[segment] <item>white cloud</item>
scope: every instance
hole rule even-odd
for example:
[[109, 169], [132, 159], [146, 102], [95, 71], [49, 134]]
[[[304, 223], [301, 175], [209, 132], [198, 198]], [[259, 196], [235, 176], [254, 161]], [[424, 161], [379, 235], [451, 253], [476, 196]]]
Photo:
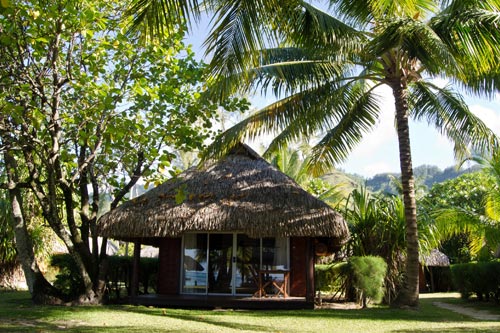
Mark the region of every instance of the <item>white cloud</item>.
[[370, 164], [364, 166], [362, 170], [362, 175], [366, 176], [368, 178], [380, 173], [396, 173], [400, 172], [398, 165], [390, 164], [386, 162], [379, 162]]
[[470, 106], [471, 111], [478, 117], [492, 130], [498, 135], [500, 135], [500, 112], [496, 111], [493, 109], [479, 104], [475, 104]]

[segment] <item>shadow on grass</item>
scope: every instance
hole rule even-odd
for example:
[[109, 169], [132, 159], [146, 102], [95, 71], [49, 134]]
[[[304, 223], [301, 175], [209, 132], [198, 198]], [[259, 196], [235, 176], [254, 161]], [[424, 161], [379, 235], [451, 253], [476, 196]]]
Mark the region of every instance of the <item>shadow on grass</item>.
[[[473, 323], [478, 321], [473, 318], [458, 314], [449, 310], [436, 307], [432, 303], [433, 300], [423, 300], [419, 309], [415, 310], [394, 309], [387, 307], [375, 307], [364, 309], [348, 309], [344, 310], [334, 309], [300, 310], [231, 310], [223, 311], [201, 310], [188, 310], [165, 308], [166, 309], [140, 306], [117, 307], [117, 310], [138, 313], [146, 315], [167, 316], [187, 321], [204, 322], [222, 326], [226, 324], [228, 328], [241, 328], [241, 324], [225, 323], [223, 320], [224, 316], [232, 316], [235, 312], [239, 316], [248, 318], [265, 319], [265, 321], [278, 321], [281, 319], [293, 317], [296, 318], [330, 320], [358, 320], [391, 321], [433, 322], [437, 323], [446, 322], [469, 322]], [[259, 329], [263, 331], [270, 330], [267, 326], [257, 326], [249, 325], [248, 330]]]
[[[219, 327], [221, 332], [225, 329], [247, 330], [257, 332], [271, 332], [276, 330], [268, 326], [237, 322], [224, 321], [220, 316], [215, 316], [218, 312], [214, 311], [192, 310], [176, 310], [153, 308], [148, 308], [141, 306], [120, 305], [102, 306], [41, 306], [33, 305], [27, 292], [14, 292], [10, 293], [0, 293], [0, 332], [55, 332], [63, 330], [67, 332], [105, 332], [144, 332], [144, 327], [116, 326], [94, 326], [65, 324], [63, 319], [72, 313], [76, 314], [86, 312], [103, 312], [103, 310], [120, 311], [148, 316], [158, 316], [167, 317], [178, 320], [186, 321], [185, 329], [171, 329], [167, 327], [160, 329], [148, 328], [148, 332], [192, 332], [190, 323], [202, 323]], [[54, 320], [54, 318], [61, 318], [57, 323], [47, 322], [47, 320]]]
[[457, 327], [434, 329], [418, 329], [398, 330], [390, 331], [393, 333], [424, 333], [422, 332], [429, 333], [462, 333], [466, 332], [485, 333], [499, 333], [499, 326], [483, 327], [476, 327], [472, 325], [469, 327]]
[[[240, 311], [226, 310], [222, 311], [216, 310], [187, 310], [138, 306], [131, 306], [126, 308], [122, 307], [115, 308], [115, 310], [121, 310], [149, 316], [154, 316], [167, 317], [178, 320], [184, 320], [189, 326], [189, 323], [202, 323], [229, 329], [245, 330], [259, 332], [276, 332], [275, 328], [269, 326], [267, 319], [261, 321], [265, 324], [260, 325], [238, 322], [234, 322], [224, 321], [224, 317], [232, 316], [236, 314], [239, 316], [245, 316], [254, 311]], [[264, 314], [263, 316], [259, 318], [264, 319]], [[257, 311], [258, 314], [263, 312]]]
[[[426, 299], [421, 300], [420, 310], [402, 310], [383, 307], [375, 307], [364, 309], [341, 310], [337, 309], [305, 310], [233, 310], [221, 311], [199, 310], [188, 310], [124, 305], [71, 307], [59, 306], [33, 306], [27, 292], [16, 292], [14, 293], [0, 293], [0, 332], [57, 332], [63, 330], [67, 332], [130, 332], [135, 333], [144, 332], [144, 327], [128, 326], [92, 326], [87, 323], [75, 324], [70, 323], [65, 327], [64, 318], [74, 318], [72, 314], [95, 312], [103, 312], [104, 317], [106, 311], [117, 311], [125, 313], [134, 313], [144, 315], [146, 321], [154, 320], [155, 317], [165, 317], [186, 322], [183, 328], [166, 327], [160, 328], [148, 327], [148, 332], [197, 332], [192, 329], [194, 323], [201, 323], [215, 327], [218, 331], [231, 330], [243, 330], [257, 332], [276, 332], [276, 327], [270, 326], [268, 322], [279, 322], [285, 318], [312, 319], [331, 321], [339, 320], [350, 321], [373, 321], [374, 326], [380, 321], [422, 322], [447, 323], [449, 327], [438, 329], [413, 329], [393, 330], [394, 333], [429, 332], [472, 332], [491, 333], [499, 331], [500, 325], [490, 325], [483, 327], [475, 327], [476, 320], [432, 305], [432, 301], [446, 301], [446, 298]], [[459, 322], [467, 327], [457, 327]], [[56, 324], [53, 319], [58, 319]], [[289, 327], [293, 331], [295, 327]]]
[[[104, 327], [100, 326], [90, 326], [66, 327], [62, 325], [53, 325], [45, 323], [38, 323], [34, 326], [7, 325], [0, 323], [0, 332], [17, 333], [25, 333], [42, 332], [46, 333], [51, 332], [60, 332], [62, 331], [66, 332], [85, 333], [100, 333], [104, 332], [119, 333], [125, 332], [130, 333], [145, 333], [145, 327], [140, 327], [108, 326]], [[183, 333], [194, 332], [188, 328], [184, 329], [177, 329], [175, 330], [166, 328], [158, 329], [147, 328], [147, 333], [163, 333], [167, 332], [176, 333]]]

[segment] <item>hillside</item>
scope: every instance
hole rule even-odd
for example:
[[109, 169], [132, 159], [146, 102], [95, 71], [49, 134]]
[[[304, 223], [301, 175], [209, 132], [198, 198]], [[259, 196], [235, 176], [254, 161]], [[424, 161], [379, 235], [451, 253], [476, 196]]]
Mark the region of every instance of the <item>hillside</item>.
[[321, 179], [330, 184], [335, 185], [341, 187], [344, 192], [349, 193], [354, 189], [360, 186], [366, 180], [361, 176], [347, 173], [341, 170], [335, 170], [332, 172], [321, 176]]
[[[370, 178], [366, 179], [361, 176], [347, 173], [336, 169], [336, 171], [325, 175], [320, 178], [331, 184], [339, 184], [344, 186], [346, 190], [351, 190], [364, 183], [370, 191], [377, 192], [398, 193], [393, 183], [393, 179], [400, 180], [400, 173], [385, 173], [377, 174]], [[433, 184], [442, 182], [446, 180], [455, 178], [463, 174], [477, 171], [481, 168], [477, 165], [464, 169], [458, 170], [453, 166], [442, 170], [436, 166], [428, 165], [423, 165], [413, 168], [417, 186], [426, 190], [432, 187]]]

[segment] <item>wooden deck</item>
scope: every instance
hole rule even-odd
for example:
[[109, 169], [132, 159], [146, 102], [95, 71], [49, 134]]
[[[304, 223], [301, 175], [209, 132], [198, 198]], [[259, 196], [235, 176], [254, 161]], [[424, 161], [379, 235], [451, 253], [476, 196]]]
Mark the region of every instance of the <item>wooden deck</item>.
[[189, 295], [166, 295], [150, 294], [148, 295], [140, 295], [133, 299], [129, 299], [127, 303], [131, 304], [160, 307], [181, 308], [204, 308], [211, 309], [220, 308], [243, 309], [278, 309], [282, 310], [293, 309], [314, 309], [314, 302], [307, 302], [305, 298], [301, 297], [274, 298], [268, 297], [259, 298], [249, 296], [245, 297], [225, 296]]

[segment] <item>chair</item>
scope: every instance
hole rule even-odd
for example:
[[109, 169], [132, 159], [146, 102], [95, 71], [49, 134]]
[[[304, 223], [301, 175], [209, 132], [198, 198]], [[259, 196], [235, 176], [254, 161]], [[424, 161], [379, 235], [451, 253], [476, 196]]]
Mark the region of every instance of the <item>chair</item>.
[[276, 292], [274, 295], [274, 297], [278, 297], [281, 295], [282, 295], [284, 299], [288, 297], [287, 288], [287, 286], [288, 277], [285, 272], [282, 280], [274, 279], [271, 281], [274, 288], [276, 288]]
[[253, 297], [266, 297], [267, 295], [265, 288], [272, 284], [273, 280], [262, 281], [260, 275], [251, 264], [248, 264], [247, 267], [257, 288], [257, 292], [254, 292]]

